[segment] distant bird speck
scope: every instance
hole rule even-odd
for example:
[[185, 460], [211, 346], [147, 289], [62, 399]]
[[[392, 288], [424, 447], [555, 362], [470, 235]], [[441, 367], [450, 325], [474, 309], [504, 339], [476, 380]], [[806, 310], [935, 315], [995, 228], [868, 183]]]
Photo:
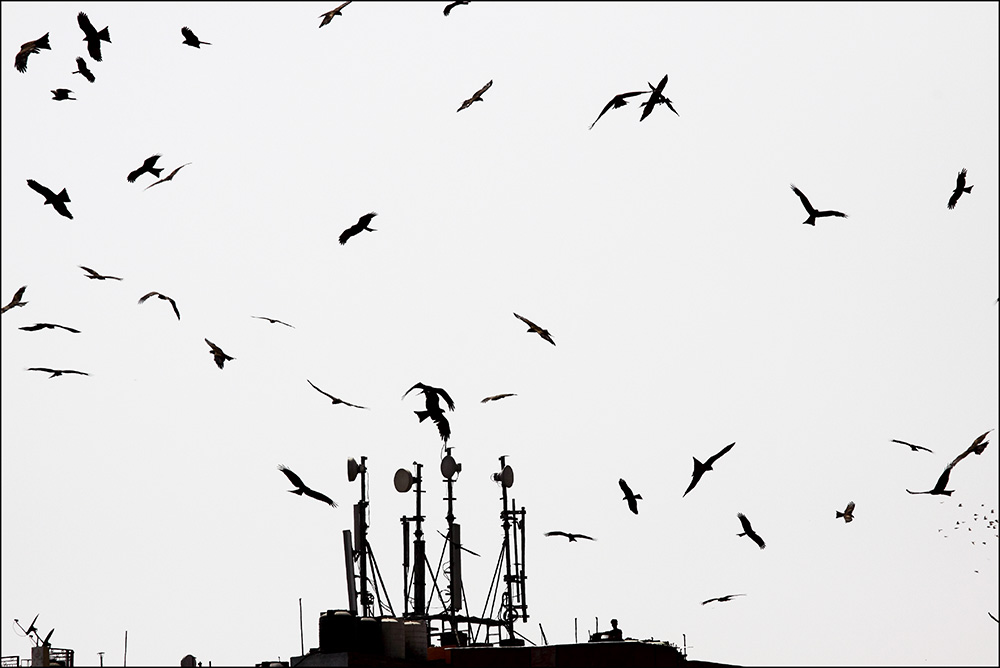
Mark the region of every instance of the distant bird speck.
[[53, 94], [52, 99], [57, 101], [70, 100], [76, 100], [78, 99], [69, 96], [73, 91], [69, 89], [61, 88], [50, 90]]
[[933, 452], [929, 449], [922, 446], [913, 444], [908, 442], [896, 439], [891, 439], [891, 443], [892, 442], [905, 445], [911, 448], [911, 451], [915, 452], [920, 451], [926, 451], [929, 453]]
[[48, 368], [34, 367], [27, 370], [32, 371], [40, 371], [50, 373], [50, 378], [52, 378], [66, 374], [73, 374], [89, 376], [89, 373], [70, 369], [54, 369]]
[[88, 45], [88, 51], [92, 59], [98, 62], [102, 62], [101, 46], [100, 44], [101, 40], [111, 43], [109, 34], [109, 30], [107, 26], [100, 31], [96, 30], [90, 21], [86, 13], [80, 12], [78, 15], [78, 24], [85, 34], [83, 41], [86, 41]]
[[731, 594], [726, 596], [717, 597], [706, 600], [701, 603], [703, 605], [713, 602], [728, 602], [733, 598], [739, 596], [745, 596], [745, 594]]
[[449, 16], [451, 10], [457, 6], [462, 5], [468, 5], [470, 0], [457, 0], [452, 2], [445, 7], [443, 11], [444, 16]]
[[295, 490], [287, 490], [291, 493], [298, 495], [305, 495], [320, 501], [335, 508], [339, 505], [327, 496], [306, 486], [298, 475], [283, 465], [279, 465], [278, 468], [289, 480], [296, 488]]
[[199, 40], [199, 39], [191, 29], [185, 26], [180, 30], [184, 39], [182, 43], [196, 48], [200, 48], [200, 45], [211, 45], [211, 43]]
[[553, 345], [556, 345], [550, 333], [529, 320], [519, 315], [515, 311], [514, 316], [529, 326], [528, 332], [536, 333], [543, 339]]
[[764, 549], [766, 546], [764, 541], [758, 534], [754, 532], [748, 519], [743, 513], [738, 513], [738, 517], [744, 530], [743, 532], [736, 534], [741, 537], [746, 535], [758, 545], [760, 549]]
[[18, 329], [26, 331], [38, 331], [44, 329], [51, 329], [60, 328], [73, 333], [80, 333], [80, 330], [58, 324], [48, 323], [37, 323], [33, 325], [21, 327]]
[[26, 72], [28, 59], [29, 55], [33, 53], [39, 53], [41, 49], [45, 49], [52, 50], [49, 41], [49, 33], [35, 40], [22, 44], [19, 51], [15, 57], [15, 68], [22, 73]]
[[624, 479], [620, 477], [619, 481], [619, 485], [624, 494], [623, 500], [627, 502], [629, 508], [633, 514], [638, 514], [638, 509], [637, 500], [641, 500], [643, 496], [634, 494]]
[[91, 71], [90, 71], [84, 58], [80, 57], [76, 57], [77, 70], [71, 72], [80, 74], [91, 83], [95, 83], [96, 78]]
[[28, 303], [27, 301], [21, 301], [27, 286], [21, 286], [15, 293], [11, 301], [0, 309], [0, 314], [5, 313], [13, 307], [22, 307]]
[[90, 268], [81, 265], [79, 267], [89, 274], [86, 276], [88, 279], [105, 280], [115, 280], [119, 281], [123, 280], [122, 278], [108, 275], [102, 275]]
[[855, 501], [850, 501], [843, 512], [836, 511], [836, 518], [843, 518], [846, 523], [850, 523], [854, 519], [853, 513], [855, 506]]
[[544, 534], [546, 537], [557, 536], [562, 536], [568, 538], [568, 542], [577, 542], [578, 538], [594, 541], [595, 539], [587, 535], [581, 534], [562, 532], [564, 531], [551, 531]]
[[293, 326], [287, 323], [277, 319], [261, 316], [250, 316], [254, 318], [266, 320], [272, 324], [280, 324], [291, 328], [295, 328]]
[[650, 96], [644, 105], [640, 118], [640, 122], [646, 118], [652, 111], [656, 104], [666, 104], [669, 109], [679, 116], [679, 112], [674, 108], [670, 99], [665, 97], [662, 92], [668, 80], [666, 73], [659, 83], [655, 87], [650, 83], [648, 84], [651, 90]]
[[347, 0], [335, 9], [320, 15], [323, 20], [319, 26], [320, 29], [330, 23], [335, 16], [342, 16], [342, 10], [354, 0]]
[[467, 108], [477, 101], [483, 101], [482, 95], [493, 85], [493, 80], [491, 80], [469, 98], [465, 100], [457, 110], [459, 112]]
[[691, 482], [682, 496], [682, 498], [696, 486], [706, 471], [713, 470], [712, 465], [720, 458], [735, 446], [735, 442], [733, 442], [714, 455], [707, 459], [705, 463], [702, 463], [694, 457], [694, 468]]
[[193, 163], [189, 162], [182, 165], [173, 170], [169, 175], [147, 186], [144, 190], [148, 189], [156, 185], [172, 180], [175, 175], [184, 167]]
[[173, 309], [178, 320], [180, 320], [180, 314], [175, 300], [170, 297], [156, 291], [152, 291], [139, 298], [138, 304], [142, 304], [149, 298], [155, 296], [162, 300], [168, 301]]
[[604, 107], [590, 127], [589, 129], [592, 129], [604, 114], [611, 108], [620, 108], [627, 105], [627, 98], [642, 94], [646, 91], [638, 91], [636, 92], [630, 92], [619, 94], [613, 97]]
[[71, 201], [65, 188], [57, 195], [48, 188], [31, 179], [27, 179], [27, 184], [32, 189], [46, 198], [44, 204], [48, 205], [51, 204], [56, 211], [61, 215], [73, 220], [73, 216], [65, 205]]
[[810, 217], [801, 224], [806, 224], [814, 226], [816, 218], [833, 216], [836, 217], [847, 218], [848, 216], [842, 212], [829, 210], [823, 211], [816, 210], [802, 192], [792, 183], [791, 188], [799, 198]]
[[513, 396], [517, 396], [516, 393], [502, 393], [500, 394], [494, 395], [486, 397], [481, 400], [481, 403], [485, 403], [499, 400], [504, 398]]
[[224, 369], [224, 362], [236, 359], [226, 354], [220, 347], [205, 338], [205, 342], [209, 345], [211, 354], [213, 355], [215, 362], [220, 369]]
[[958, 174], [954, 191], [949, 199], [947, 207], [949, 210], [954, 209], [959, 199], [963, 193], [971, 193], [973, 186], [966, 186], [967, 169], [963, 168]]
[[162, 168], [153, 167], [157, 161], [161, 157], [161, 154], [156, 154], [144, 160], [143, 164], [138, 168], [129, 173], [126, 180], [130, 183], [135, 182], [138, 177], [145, 173], [149, 173], [158, 178], [163, 169]]
[[342, 400], [324, 391], [319, 388], [308, 379], [307, 381], [316, 391], [331, 399], [333, 405], [342, 404], [351, 407], [368, 410], [367, 408], [362, 406], [356, 405]]
[[359, 218], [358, 222], [343, 231], [339, 238], [339, 244], [344, 245], [351, 238], [363, 231], [378, 231], [369, 227], [370, 223], [374, 217], [378, 215], [376, 212], [370, 212]]

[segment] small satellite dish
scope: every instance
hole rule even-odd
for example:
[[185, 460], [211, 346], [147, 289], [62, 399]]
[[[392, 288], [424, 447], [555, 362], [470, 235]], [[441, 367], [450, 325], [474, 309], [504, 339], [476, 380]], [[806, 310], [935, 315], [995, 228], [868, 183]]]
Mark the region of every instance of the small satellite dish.
[[501, 472], [493, 474], [493, 479], [496, 481], [501, 483], [505, 488], [509, 488], [513, 485], [514, 479], [513, 470], [510, 465], [505, 465]]
[[394, 485], [397, 492], [404, 493], [410, 490], [413, 483], [413, 477], [410, 471], [404, 468], [399, 468], [394, 477]]
[[353, 457], [347, 459], [347, 469], [348, 477], [349, 481], [353, 482], [356, 478], [361, 468]]
[[446, 455], [441, 462], [440, 469], [442, 474], [445, 478], [450, 480], [455, 474], [456, 472], [460, 471], [460, 467], [451, 455]]

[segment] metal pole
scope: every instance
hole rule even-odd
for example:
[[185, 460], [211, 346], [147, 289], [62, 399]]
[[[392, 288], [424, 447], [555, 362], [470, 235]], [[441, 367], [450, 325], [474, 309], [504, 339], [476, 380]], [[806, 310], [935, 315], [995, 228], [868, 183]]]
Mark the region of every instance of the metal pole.
[[103, 667], [103, 657], [104, 653], [105, 652], [102, 651], [98, 652], [100, 662], [100, 666]]
[[366, 513], [367, 509], [366, 482], [367, 473], [366, 466], [366, 456], [361, 456], [361, 501], [359, 505], [359, 541], [358, 545], [362, 611], [362, 616], [371, 616], [372, 611], [368, 599], [367, 559], [368, 549]]
[[422, 526], [421, 496], [422, 492], [421, 485], [422, 481], [422, 464], [414, 462], [417, 470], [416, 481], [416, 528], [414, 534], [414, 562], [415, 566], [414, 579], [414, 614], [419, 615], [424, 615], [426, 611], [425, 604], [425, 573], [426, 573], [424, 544]]
[[125, 630], [124, 648], [123, 661], [123, 667], [127, 667], [127, 630]]
[[[508, 509], [508, 503], [507, 488], [501, 483], [503, 507], [502, 518], [503, 516], [504, 541], [503, 546], [505, 557], [506, 577], [505, 575], [506, 593], [506, 599], [509, 612], [513, 612], [513, 603], [511, 585], [511, 566], [510, 543], [510, 521]], [[504, 622], [510, 639], [514, 639], [513, 620], [513, 615], [508, 613], [505, 616]], [[501, 471], [503, 471], [505, 464], [505, 456], [500, 456]]]
[[304, 648], [304, 637], [303, 624], [302, 603], [302, 599], [300, 596], [298, 600], [299, 601], [300, 633], [300, 647], [301, 655], [304, 656], [305, 655]]

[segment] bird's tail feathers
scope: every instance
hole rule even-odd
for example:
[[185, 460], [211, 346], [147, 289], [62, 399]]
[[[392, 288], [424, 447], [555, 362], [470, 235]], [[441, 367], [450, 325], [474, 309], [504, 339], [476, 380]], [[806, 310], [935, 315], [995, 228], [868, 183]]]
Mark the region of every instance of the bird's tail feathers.
[[635, 494], [634, 497], [635, 499], [640, 500], [644, 497], [641, 496], [641, 494]]
[[98, 38], [109, 43], [111, 43], [108, 26], [97, 33]]
[[841, 511], [836, 511], [836, 518], [839, 518], [844, 517], [844, 513], [840, 512]]
[[419, 418], [419, 422], [422, 422], [431, 415], [429, 411], [414, 411], [414, 412], [417, 416]]
[[294, 490], [286, 490], [290, 493], [301, 496], [303, 494], [303, 490], [301, 489], [296, 489]]
[[965, 193], [971, 193], [973, 186], [970, 185], [970, 186], [964, 188], [963, 191]]
[[158, 168], [152, 167], [148, 170], [154, 177], [159, 178], [160, 174], [163, 170], [163, 168]]
[[68, 202], [67, 203], [71, 201], [68, 195], [67, 189], [65, 187], [57, 196], [57, 200], [64, 202]]

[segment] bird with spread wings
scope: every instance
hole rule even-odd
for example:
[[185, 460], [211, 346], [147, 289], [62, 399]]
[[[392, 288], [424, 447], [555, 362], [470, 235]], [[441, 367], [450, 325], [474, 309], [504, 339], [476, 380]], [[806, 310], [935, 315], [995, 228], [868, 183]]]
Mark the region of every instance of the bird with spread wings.
[[696, 486], [706, 471], [713, 470], [712, 465], [720, 458], [735, 446], [735, 442], [733, 442], [714, 455], [707, 459], [705, 463], [702, 463], [694, 457], [694, 469], [692, 475], [692, 479], [688, 487], [682, 496], [682, 498]]
[[250, 317], [265, 320], [272, 324], [279, 324], [290, 327], [290, 328], [294, 328], [294, 326], [280, 320], [263, 316], [252, 316]]
[[191, 29], [185, 26], [181, 30], [182, 36], [184, 37], [183, 44], [191, 46], [195, 48], [200, 48], [200, 45], [211, 45], [211, 43], [199, 40], [199, 39]]
[[440, 405], [440, 399], [444, 399], [449, 411], [455, 411], [455, 405], [450, 396], [443, 388], [438, 388], [418, 382], [404, 393], [403, 398], [412, 390], [419, 389], [425, 396], [425, 411], [414, 411], [420, 423], [429, 417], [436, 425], [442, 440], [446, 445], [451, 436], [450, 425]]
[[81, 265], [79, 267], [89, 274], [86, 276], [88, 279], [105, 280], [115, 280], [119, 281], [123, 280], [122, 278], [108, 275], [102, 275], [90, 268]]
[[342, 404], [346, 406], [367, 410], [367, 408], [362, 406], [355, 405], [351, 403], [342, 400], [324, 391], [319, 388], [308, 379], [307, 378], [307, 382], [317, 391], [327, 397], [331, 399], [333, 405]]
[[157, 161], [161, 156], [161, 154], [156, 154], [144, 160], [142, 165], [128, 174], [127, 179], [129, 183], [135, 182], [138, 177], [145, 173], [149, 173], [158, 178], [163, 169], [154, 166]]
[[107, 25], [101, 32], [96, 30], [86, 13], [81, 11], [78, 15], [78, 24], [85, 34], [83, 41], [88, 42], [88, 52], [93, 59], [98, 62], [102, 62], [101, 46], [100, 44], [101, 40], [111, 43]]
[[465, 100], [457, 110], [459, 112], [467, 108], [477, 101], [483, 101], [482, 95], [493, 85], [493, 80], [491, 80], [469, 98]]
[[954, 491], [945, 489], [948, 485], [952, 469], [963, 459], [971, 454], [981, 455], [989, 443], [986, 438], [992, 429], [977, 437], [969, 447], [948, 464], [931, 490], [916, 492], [906, 489], [908, 493], [916, 495], [922, 494], [951, 496]]
[[142, 304], [151, 297], [155, 296], [162, 300], [168, 301], [173, 309], [178, 320], [180, 320], [181, 317], [175, 300], [170, 297], [156, 291], [152, 291], [139, 298], [138, 304]]
[[847, 505], [844, 511], [836, 511], [836, 518], [843, 518], [846, 523], [850, 523], [854, 519], [853, 513], [855, 506], [855, 502], [851, 500]]
[[802, 191], [792, 184], [791, 188], [799, 198], [807, 212], [809, 216], [802, 224], [815, 226], [815, 222], [816, 218], [827, 217], [832, 217], [848, 218], [847, 214], [837, 211], [830, 210], [820, 211], [814, 208]]
[[226, 354], [219, 346], [204, 338], [205, 342], [209, 345], [211, 354], [213, 355], [215, 362], [220, 369], [224, 369], [224, 362], [236, 359]]
[[151, 184], [144, 189], [148, 189], [156, 185], [172, 180], [175, 175], [184, 167], [193, 163], [189, 162], [182, 165], [173, 170], [169, 175]]
[[40, 371], [50, 373], [50, 378], [52, 378], [66, 374], [73, 374], [89, 376], [89, 373], [70, 369], [57, 369], [38, 367], [31, 368], [28, 368], [29, 371]]
[[515, 311], [514, 316], [526, 324], [527, 324], [529, 329], [526, 331], [536, 333], [543, 339], [555, 346], [556, 345], [550, 333], [529, 320], [519, 315]]
[[753, 529], [747, 517], [742, 513], [738, 513], [738, 517], [744, 530], [743, 532], [736, 534], [741, 537], [746, 535], [758, 545], [760, 549], [764, 549], [766, 546], [764, 541]]
[[967, 169], [963, 168], [958, 174], [954, 191], [949, 199], [947, 208], [950, 210], [954, 209], [959, 199], [963, 193], [971, 193], [973, 186], [966, 186]]
[[613, 108], [617, 109], [627, 105], [627, 98], [642, 94], [646, 91], [638, 91], [636, 92], [630, 92], [619, 94], [613, 97], [604, 107], [589, 129], [592, 129], [596, 123], [609, 109]]
[[278, 465], [278, 469], [283, 473], [296, 488], [287, 492], [299, 495], [305, 495], [318, 500], [335, 508], [339, 505], [327, 496], [306, 486], [298, 475], [283, 465]]
[[77, 70], [70, 73], [76, 73], [80, 74], [91, 83], [95, 83], [96, 78], [91, 71], [90, 71], [84, 58], [80, 57], [76, 57]]
[[20, 330], [29, 331], [39, 331], [43, 329], [54, 329], [58, 328], [63, 329], [72, 333], [79, 333], [81, 331], [70, 327], [52, 323], [36, 323], [36, 324], [28, 326], [19, 327]]
[[11, 301], [0, 309], [0, 314], [4, 313], [14, 307], [22, 307], [29, 303], [21, 300], [26, 290], [26, 286], [21, 286], [15, 293]]
[[27, 183], [30, 188], [45, 197], [45, 205], [51, 205], [61, 215], [73, 220], [73, 216], [65, 205], [71, 201], [65, 187], [58, 195], [48, 188], [31, 179], [27, 179]]
[[642, 499], [641, 495], [634, 494], [624, 479], [620, 477], [619, 481], [619, 485], [624, 494], [623, 500], [627, 502], [629, 508], [633, 514], [638, 514], [638, 506], [637, 501]]
[[713, 598], [706, 600], [701, 603], [703, 605], [713, 602], [727, 602], [738, 596], [745, 596], [746, 594], [739, 593], [741, 594], [731, 594]]
[[339, 243], [344, 246], [349, 239], [363, 231], [378, 231], [369, 227], [370, 223], [374, 217], [378, 215], [376, 212], [369, 212], [359, 218], [358, 222], [343, 231], [339, 238]]
[[49, 33], [35, 40], [22, 44], [19, 51], [15, 57], [15, 68], [22, 73], [26, 72], [27, 68], [27, 63], [29, 55], [33, 53], [39, 53], [41, 49], [52, 50], [49, 41]]
[[910, 447], [911, 451], [915, 452], [923, 450], [932, 453], [931, 450], [923, 446], [917, 445], [904, 441], [896, 439], [891, 439], [891, 443], [892, 442], [905, 445]]
[[547, 537], [556, 536], [563, 536], [567, 538], [569, 542], [577, 542], [578, 538], [594, 541], [595, 539], [587, 535], [574, 533], [569, 533], [561, 531], [550, 531], [543, 534]]
[[319, 17], [323, 19], [319, 27], [320, 29], [330, 23], [335, 16], [342, 16], [342, 10], [354, 0], [348, 0], [333, 10], [323, 13]]

